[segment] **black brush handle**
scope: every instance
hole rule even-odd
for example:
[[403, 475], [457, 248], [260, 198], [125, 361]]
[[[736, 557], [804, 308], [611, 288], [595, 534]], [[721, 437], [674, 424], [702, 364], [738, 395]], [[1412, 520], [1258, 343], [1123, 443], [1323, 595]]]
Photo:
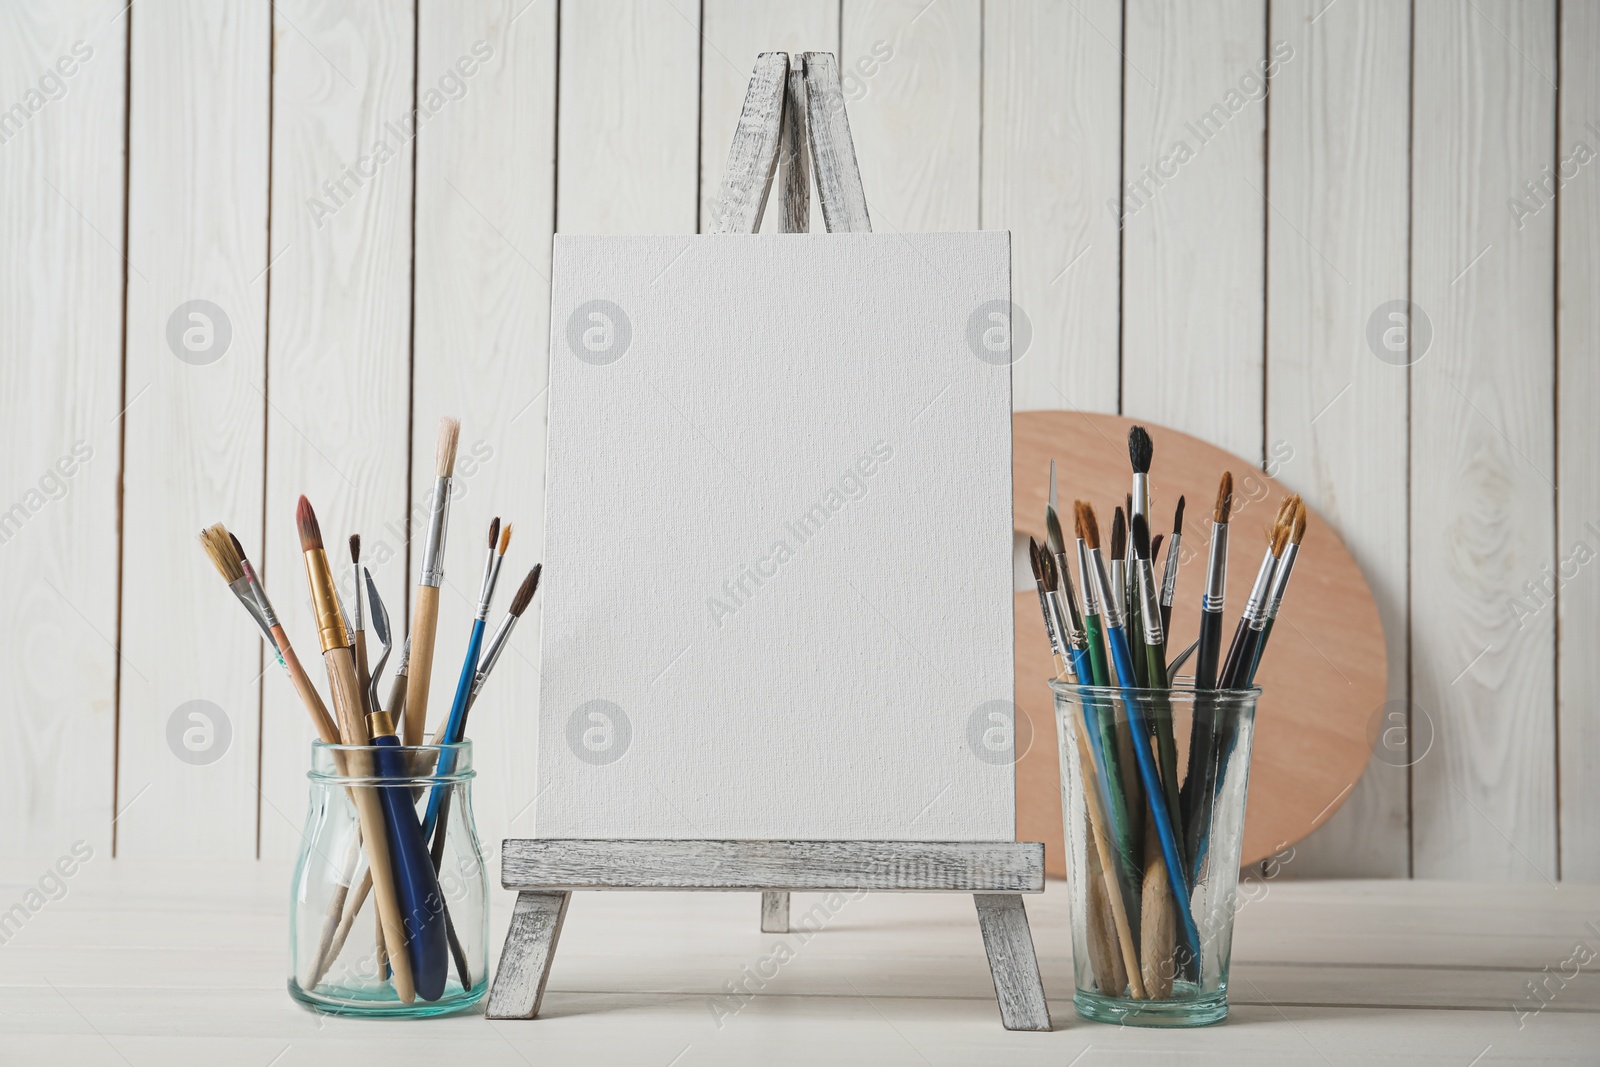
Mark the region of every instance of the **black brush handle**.
[[1251, 628], [1247, 617], [1241, 615], [1218, 680], [1220, 688], [1232, 688], [1231, 681], [1249, 660], [1249, 648]]
[[[1210, 819], [1210, 804], [1201, 798], [1209, 797], [1212, 787], [1211, 774], [1216, 736], [1215, 710], [1209, 698], [1197, 694], [1192, 720], [1186, 771], [1180, 795], [1185, 831], [1185, 855], [1194, 866], [1190, 877], [1197, 876], [1201, 842]], [[1222, 613], [1203, 610], [1201, 614], [1195, 673], [1196, 690], [1214, 690], [1217, 686], [1217, 668], [1221, 649]]]

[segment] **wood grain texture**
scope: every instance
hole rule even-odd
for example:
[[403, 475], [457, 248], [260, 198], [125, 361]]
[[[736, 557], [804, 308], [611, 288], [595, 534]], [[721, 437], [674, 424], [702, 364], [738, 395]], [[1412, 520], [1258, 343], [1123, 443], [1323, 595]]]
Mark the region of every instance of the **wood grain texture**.
[[[702, 5], [703, 52], [700, 73], [699, 133], [700, 139], [700, 215], [702, 232], [709, 232], [733, 135], [758, 53], [778, 50], [796, 57], [807, 51], [837, 52], [839, 0], [707, 0]], [[775, 198], [757, 232], [779, 232]]]
[[1043, 845], [1005, 842], [597, 840], [542, 838], [504, 841], [502, 851], [502, 885], [509, 889], [569, 890], [581, 889], [832, 890], [873, 890], [994, 893], [1034, 893], [1044, 891]]
[[[363, 559], [380, 585], [393, 626], [410, 617], [406, 589], [415, 579], [406, 562], [410, 381], [412, 158], [417, 123], [424, 132], [463, 102], [413, 91], [414, 11], [402, 0], [346, 8], [291, 0], [275, 5], [269, 351], [266, 388], [267, 462], [264, 581], [302, 658], [314, 659], [316, 633], [293, 516], [302, 492], [315, 506], [342, 597], [348, 602], [353, 592], [344, 544], [349, 533], [363, 533]], [[289, 684], [269, 676], [264, 687], [261, 769], [261, 847], [264, 857], [297, 854], [306, 794], [304, 775], [313, 731]]]
[[1051, 1023], [1034, 947], [1022, 898], [1012, 894], [976, 894], [974, 899], [1003, 1024], [1007, 1030], [1050, 1031]]
[[761, 907], [760, 930], [765, 933], [788, 933], [790, 928], [790, 893], [783, 891], [766, 891], [761, 894]]
[[1015, 408], [1117, 411], [1119, 384], [1119, 298], [1120, 233], [1115, 209], [1121, 163], [1121, 2], [1112, 0], [1064, 4], [1053, 0], [1021, 0], [984, 5], [983, 47], [982, 227], [1013, 231], [1013, 299], [1031, 324], [1031, 344], [1013, 366]]
[[1261, 456], [1264, 219], [1267, 206], [1263, 138], [1265, 123], [1263, 65], [1267, 60], [1264, 0], [1208, 0], [1180, 5], [1157, 0], [1127, 0], [1125, 19], [1122, 311], [1122, 412], [1196, 435], [1253, 462]]
[[[117, 527], [125, 260], [123, 256], [126, 28], [118, 4], [80, 1], [0, 7], [0, 89], [6, 110], [0, 117], [0, 339], [0, 412], [8, 446], [0, 452], [0, 586], [8, 605], [0, 620], [0, 670], [8, 681], [0, 721], [7, 743], [0, 757], [0, 808], [11, 814], [0, 826], [0, 853], [49, 862], [79, 839], [101, 856], [111, 855], [116, 736], [118, 539]], [[60, 80], [65, 94], [48, 100], [39, 88], [42, 76]], [[145, 684], [124, 660], [121, 670], [129, 686]], [[28, 119], [19, 124], [13, 105], [21, 105]]]
[[560, 63], [557, 230], [596, 234], [694, 233], [697, 228], [697, 143], [700, 54], [699, 7], [656, 0], [592, 0], [563, 7], [560, 17]]
[[[1600, 549], [1600, 432], [1592, 415], [1593, 398], [1600, 395], [1600, 224], [1600, 184], [1590, 180], [1594, 152], [1600, 149], [1600, 69], [1592, 59], [1600, 52], [1600, 6], [1567, 2], [1561, 6], [1561, 109], [1557, 145], [1566, 183], [1560, 192], [1557, 343], [1558, 354], [1559, 496], [1556, 567], [1561, 584], [1559, 637], [1560, 869], [1563, 880], [1600, 882], [1600, 717], [1593, 708], [1600, 684], [1600, 584], [1591, 565]], [[1590, 156], [1581, 173], [1573, 175], [1577, 158]]]
[[[465, 82], [465, 94], [422, 131], [417, 147], [415, 329], [412, 399], [412, 501], [425, 502], [431, 485], [438, 418], [449, 413], [462, 419], [441, 605], [442, 619], [435, 646], [436, 684], [453, 690], [464, 658], [482, 561], [482, 532], [495, 514], [515, 527], [489, 624], [496, 626], [523, 576], [542, 556], [550, 241], [554, 219], [557, 5], [513, 0], [425, 0], [419, 11], [419, 78], [433, 85], [453, 71]], [[536, 722], [528, 710], [537, 698], [538, 601], [524, 615], [471, 714], [467, 733], [474, 743], [473, 805], [481, 839], [489, 843], [532, 826], [527, 814], [535, 793]], [[392, 610], [415, 579], [416, 559], [407, 575], [393, 567], [383, 589]], [[437, 698], [435, 722], [445, 718]]]
[[778, 227], [780, 232], [794, 233], [809, 232], [813, 185], [810, 180], [811, 164], [809, 125], [809, 93], [807, 88], [804, 55], [790, 56], [790, 68], [786, 77], [778, 177]]
[[[1366, 342], [1367, 324], [1382, 306], [1407, 296], [1408, 122], [1410, 31], [1408, 8], [1375, 0], [1356, 0], [1325, 11], [1318, 0], [1273, 0], [1272, 33], [1296, 53], [1271, 82], [1268, 238], [1266, 441], [1270, 469], [1341, 533], [1367, 581], [1383, 624], [1390, 684], [1378, 704], [1403, 709], [1408, 682], [1406, 369], [1379, 359]], [[1407, 762], [1385, 746], [1335, 815], [1298, 845], [1285, 871], [1290, 877], [1347, 876], [1406, 877], [1410, 870]], [[1366, 709], [1370, 721], [1389, 729], [1382, 706]]]
[[1484, 2], [1469, 6], [1423, 5], [1416, 10], [1414, 67], [1412, 299], [1432, 321], [1432, 346], [1412, 365], [1411, 555], [1414, 717], [1426, 713], [1434, 727], [1433, 747], [1413, 767], [1414, 872], [1417, 876], [1534, 880], [1556, 875], [1554, 760], [1554, 612], [1519, 618], [1511, 606], [1524, 581], [1539, 579], [1553, 562], [1555, 471], [1553, 428], [1555, 211], [1544, 211], [1518, 227], [1506, 199], [1552, 160], [1555, 147], [1555, 4]]
[[747, 93], [732, 138], [718, 191], [710, 203], [710, 216], [702, 218], [702, 230], [714, 233], [752, 233], [763, 216], [776, 174], [789, 72], [788, 53], [766, 51], [759, 54], [751, 75]]
[[[1313, 508], [1292, 581], [1256, 682], [1264, 691], [1258, 705], [1242, 862], [1252, 864], [1300, 840], [1336, 812], [1367, 765], [1373, 742], [1368, 725], [1386, 690], [1385, 649], [1380, 618], [1360, 569], [1337, 530]], [[1208, 443], [1153, 423], [1152, 508], [1158, 531], [1170, 529], [1172, 510], [1180, 493], [1189, 503], [1168, 647], [1183, 650], [1197, 637], [1211, 506], [1222, 470], [1233, 470], [1235, 485], [1224, 632], [1230, 636], [1264, 551], [1263, 531], [1288, 488]], [[1057, 457], [1060, 501], [1083, 499], [1095, 506], [1104, 532], [1107, 512], [1121, 501], [1130, 480], [1126, 441], [1131, 418], [1071, 412], [1027, 412], [1014, 415], [1014, 528], [1044, 541], [1050, 457]], [[1051, 873], [1063, 873], [1059, 756], [1048, 740], [1056, 732], [1053, 701], [1046, 682], [1054, 671], [1035, 592], [1015, 595], [1017, 705], [1031, 726], [1034, 742], [1018, 762], [1018, 838], [1049, 842]]]
[[810, 147], [817, 179], [817, 195], [826, 232], [871, 232], [872, 225], [846, 109], [840, 102], [844, 96], [835, 58], [829, 54], [812, 52], [802, 55], [802, 65], [805, 71]]
[[[127, 380], [126, 430], [121, 705], [118, 851], [121, 856], [178, 856], [199, 851], [222, 858], [252, 858], [257, 850], [256, 766], [261, 673], [293, 703], [294, 691], [273, 659], [263, 659], [261, 634], [198, 548], [196, 532], [221, 520], [254, 552], [261, 535], [267, 244], [266, 240], [270, 25], [267, 11], [226, 12], [201, 2], [134, 11], [132, 27], [129, 145], [129, 246]], [[304, 710], [289, 709], [305, 725]]]
[[981, 4], [976, 0], [843, 0], [839, 67], [868, 207], [878, 232], [965, 231], [979, 226], [982, 33]]
[[554, 893], [523, 891], [518, 896], [485, 1012], [489, 1019], [530, 1019], [538, 1015], [571, 896], [567, 891]]

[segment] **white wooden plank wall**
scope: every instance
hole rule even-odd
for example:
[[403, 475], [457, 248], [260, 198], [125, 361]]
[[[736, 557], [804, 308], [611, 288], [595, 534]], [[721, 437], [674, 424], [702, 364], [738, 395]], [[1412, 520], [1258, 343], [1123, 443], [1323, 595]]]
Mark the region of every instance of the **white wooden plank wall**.
[[[357, 528], [395, 623], [403, 628], [415, 579], [407, 519], [427, 491], [437, 417], [457, 413], [465, 423], [436, 668], [441, 703], [455, 684], [488, 516], [517, 524], [500, 604], [540, 550], [550, 233], [686, 233], [707, 227], [749, 68], [760, 50], [837, 52], [874, 225], [881, 233], [1004, 227], [1014, 232], [1014, 292], [1034, 336], [1015, 373], [1017, 407], [1123, 410], [1200, 434], [1274, 469], [1333, 520], [1364, 566], [1387, 627], [1392, 707], [1408, 727], [1283, 872], [1511, 879], [1600, 878], [1596, 638], [1600, 635], [1600, 445], [1588, 401], [1600, 386], [1600, 195], [1591, 163], [1600, 145], [1600, 6], [1590, 0], [1340, 0], [990, 0], [703, 0], [386, 0], [373, 4], [32, 3], [0, 11], [0, 409], [18, 429], [0, 463], [0, 578], [13, 609], [0, 623], [14, 697], [0, 708], [14, 742], [6, 753], [9, 851], [49, 855], [82, 836], [121, 855], [290, 855], [305, 802], [306, 715], [192, 541], [200, 525], [226, 520], [259, 562], [304, 659], [320, 671], [291, 516], [299, 493], [311, 495], [343, 579], [344, 537]], [[532, 797], [537, 612], [531, 613], [474, 717], [483, 839], [515, 833]], [[221, 707], [231, 737], [214, 763], [180, 761], [167, 738], [173, 712], [192, 699]], [[197, 298], [223, 309], [231, 338], [222, 359], [179, 359], [166, 335], [174, 310]], [[1396, 323], [1384, 306], [1409, 299], [1421, 311]]]

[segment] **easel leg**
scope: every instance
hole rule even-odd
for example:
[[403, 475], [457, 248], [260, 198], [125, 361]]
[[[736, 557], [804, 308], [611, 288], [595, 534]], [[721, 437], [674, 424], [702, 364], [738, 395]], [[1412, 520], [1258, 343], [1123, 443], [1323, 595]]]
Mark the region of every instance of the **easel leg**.
[[570, 897], [570, 892], [545, 892], [523, 891], [519, 894], [487, 1005], [486, 1014], [489, 1019], [531, 1019], [538, 1013]]
[[769, 933], [788, 933], [790, 929], [790, 893], [785, 891], [766, 891], [762, 893], [761, 922], [761, 931]]
[[1004, 1027], [1010, 1030], [1050, 1031], [1051, 1025], [1034, 947], [1021, 896], [1017, 894], [979, 894], [973, 895]]

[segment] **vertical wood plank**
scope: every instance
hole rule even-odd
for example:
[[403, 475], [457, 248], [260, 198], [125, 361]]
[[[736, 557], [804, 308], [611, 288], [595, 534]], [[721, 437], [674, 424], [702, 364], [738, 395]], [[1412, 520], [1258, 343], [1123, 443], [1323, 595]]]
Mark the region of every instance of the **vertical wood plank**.
[[876, 232], [966, 231], [979, 228], [979, 193], [982, 68], [982, 5], [976, 0], [844, 0], [839, 58], [840, 77], [870, 215]]
[[1126, 5], [1122, 301], [1123, 350], [1122, 411], [1197, 435], [1249, 459], [1262, 455], [1263, 231], [1267, 191], [1264, 180], [1265, 0], [1200, 0], [1194, 3], [1130, 0]]
[[[550, 249], [554, 212], [557, 8], [548, 0], [524, 7], [526, 0], [423, 0], [419, 22], [419, 77], [424, 87], [455, 75], [462, 97], [423, 129], [418, 140], [416, 227], [416, 325], [412, 439], [413, 501], [424, 501], [433, 475], [437, 418], [456, 414], [463, 423], [435, 659], [436, 719], [443, 715], [457, 682], [476, 598], [487, 524], [496, 513], [515, 528], [489, 621], [497, 626], [524, 574], [542, 555]], [[534, 796], [539, 611], [537, 601], [524, 616], [468, 722], [478, 774], [473, 799], [480, 839], [493, 854], [507, 835], [531, 832], [531, 802]], [[391, 581], [385, 593], [399, 597], [400, 587]]]
[[[1560, 190], [1557, 350], [1559, 354], [1559, 534], [1556, 545], [1560, 584], [1559, 671], [1561, 876], [1575, 881], [1600, 881], [1600, 720], [1594, 699], [1600, 689], [1600, 582], [1591, 565], [1600, 549], [1600, 434], [1592, 413], [1594, 397], [1600, 396], [1600, 185], [1591, 171], [1600, 147], [1600, 72], [1593, 58], [1600, 53], [1600, 8], [1591, 3], [1564, 3], [1561, 7], [1561, 106], [1557, 172]], [[1520, 189], [1521, 211], [1550, 212], [1548, 192], [1534, 197]], [[1531, 607], [1524, 589], [1513, 590]]]
[[1553, 783], [1554, 612], [1546, 610], [1520, 620], [1509, 606], [1524, 582], [1542, 577], [1554, 542], [1553, 338], [1555, 212], [1549, 209], [1518, 222], [1506, 204], [1554, 158], [1555, 4], [1477, 1], [1470, 5], [1420, 4], [1415, 11], [1412, 299], [1431, 321], [1432, 344], [1412, 368], [1412, 538], [1413, 700], [1433, 721], [1436, 737], [1413, 771], [1414, 872], [1418, 877], [1528, 880], [1555, 876], [1555, 795]]
[[0, 666], [8, 680], [7, 698], [0, 702], [0, 726], [8, 740], [0, 757], [0, 808], [9, 814], [0, 830], [0, 851], [50, 862], [81, 838], [101, 857], [111, 855], [117, 660], [117, 481], [119, 472], [124, 270], [123, 245], [126, 24], [119, 4], [77, 1], [0, 7], [0, 90], [9, 110], [0, 115], [0, 363], [0, 416], [9, 430], [0, 457], [0, 580], [8, 605], [0, 617]]
[[[1407, 295], [1410, 14], [1407, 5], [1353, 0], [1328, 9], [1325, 0], [1272, 0], [1271, 34], [1295, 50], [1270, 85], [1266, 440], [1279, 475], [1336, 527], [1362, 565], [1383, 619], [1389, 668], [1388, 699], [1402, 714], [1407, 691], [1407, 371], [1377, 356], [1366, 340], [1368, 322], [1386, 305]], [[1294, 877], [1406, 877], [1409, 871], [1408, 774], [1404, 749], [1380, 745], [1365, 774], [1339, 808], [1281, 866]], [[1398, 737], [1383, 708], [1373, 707], [1374, 731]]]
[[560, 110], [557, 157], [557, 230], [595, 234], [695, 233], [697, 228], [700, 31], [699, 5], [648, 0], [594, 0], [562, 7], [560, 21]]
[[1017, 409], [1066, 408], [1112, 412], [1117, 411], [1119, 367], [1118, 285], [1120, 246], [1116, 209], [1121, 161], [1121, 3], [1116, 0], [1063, 4], [1042, 0], [984, 6], [982, 226], [1012, 231], [1013, 303], [1027, 315], [1032, 329], [1031, 346], [1014, 366], [1014, 405]]
[[258, 726], [262, 641], [256, 628], [196, 544], [196, 531], [220, 519], [249, 547], [259, 543], [261, 520], [267, 187], [270, 26], [267, 11], [225, 10], [194, 1], [133, 11], [129, 140], [129, 251], [126, 433], [121, 706], [118, 856], [129, 857], [195, 855], [241, 858], [256, 856]]
[[[793, 55], [807, 51], [837, 52], [839, 0], [708, 0], [703, 6], [704, 50], [701, 73], [700, 130], [700, 215], [702, 231], [709, 232], [734, 132], [757, 55], [765, 51], [783, 51]], [[758, 232], [779, 233], [776, 185]], [[819, 230], [822, 218], [813, 184], [811, 220]]]
[[[300, 493], [311, 498], [346, 602], [351, 598], [347, 536], [357, 531], [396, 628], [409, 617], [405, 592], [414, 580], [406, 564], [410, 388], [413, 148], [416, 129], [428, 129], [463, 103], [428, 83], [413, 100], [414, 11], [408, 0], [348, 6], [285, 0], [274, 5], [275, 58], [270, 253], [272, 257], [267, 405], [266, 581], [285, 626], [310, 673], [327, 692], [293, 516]], [[304, 814], [311, 728], [307, 715], [283, 678], [268, 676], [263, 704], [261, 854], [280, 858], [297, 852]]]

